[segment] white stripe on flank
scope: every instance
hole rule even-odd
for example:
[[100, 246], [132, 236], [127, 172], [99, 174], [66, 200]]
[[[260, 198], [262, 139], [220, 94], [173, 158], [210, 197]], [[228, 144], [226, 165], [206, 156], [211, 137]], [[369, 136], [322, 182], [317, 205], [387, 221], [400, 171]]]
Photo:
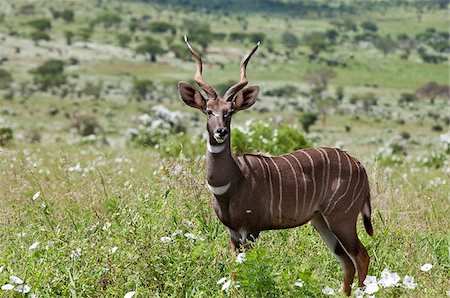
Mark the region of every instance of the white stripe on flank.
[[208, 187], [211, 192], [215, 195], [221, 195], [225, 194], [228, 190], [231, 184], [231, 182], [230, 182], [227, 184], [222, 186], [216, 187], [212, 186], [208, 184]]
[[341, 181], [341, 159], [339, 151], [335, 148], [333, 148], [335, 151], [337, 155], [338, 159], [339, 170], [338, 173], [337, 184], [336, 188], [333, 193], [326, 208], [325, 207], [325, 214], [331, 204], [334, 198], [340, 187]]
[[[355, 198], [356, 192], [357, 188], [358, 190], [359, 183], [361, 179], [361, 174], [363, 174], [363, 171], [362, 170], [358, 171], [358, 179], [354, 190], [351, 199], [352, 197], [352, 202], [348, 208], [346, 209], [345, 214], [353, 205], [357, 198], [356, 196]], [[358, 196], [359, 196], [363, 188], [362, 186], [358, 194]], [[357, 167], [358, 169], [358, 163], [356, 163]], [[363, 184], [364, 186], [364, 182], [363, 180]]]
[[[296, 161], [302, 172], [302, 176], [304, 183], [303, 197], [302, 206], [302, 210], [304, 210], [306, 202], [307, 189], [307, 182], [306, 175], [305, 175], [303, 167], [298, 159], [295, 155], [289, 153], [289, 155], [293, 157]], [[297, 211], [298, 205], [296, 207], [296, 214], [297, 216]]]
[[337, 203], [346, 195], [348, 191], [350, 186], [353, 179], [352, 172], [352, 168], [351, 161], [348, 155], [344, 153], [345, 157], [346, 155], [347, 160], [349, 163], [349, 173], [350, 181], [347, 181], [347, 186], [345, 191], [334, 203], [332, 207], [329, 211], [330, 212], [334, 209]]
[[315, 168], [313, 159], [312, 158], [307, 152], [303, 151], [298, 151], [304, 153], [309, 159], [311, 163], [311, 168], [312, 172], [311, 177], [313, 184], [313, 193], [311, 199], [312, 203], [314, 201], [316, 192], [315, 172], [314, 168]]
[[282, 216], [282, 180], [281, 173], [278, 166], [273, 159], [274, 158], [269, 157], [270, 161], [271, 160], [275, 167], [277, 171], [279, 179], [279, 192], [280, 190], [279, 201], [278, 207], [279, 215], [279, 222], [281, 222]]
[[299, 201], [298, 194], [298, 185], [297, 176], [294, 168], [287, 158], [283, 156], [280, 157], [282, 158], [287, 162], [291, 169], [295, 178], [295, 183], [296, 201], [296, 208], [295, 217], [297, 216], [298, 204], [298, 199]]
[[347, 213], [351, 208], [360, 196], [363, 190], [365, 185], [365, 181], [363, 179], [363, 183], [356, 197], [354, 197], [352, 202], [349, 207], [348, 207], [344, 213]]
[[208, 140], [207, 145], [207, 150], [208, 152], [216, 154], [222, 152], [225, 148], [226, 144], [218, 145], [217, 146], [213, 145], [210, 144]]
[[272, 180], [271, 171], [269, 166], [267, 162], [263, 156], [262, 160], [265, 164], [266, 165], [268, 170], [268, 174], [270, 190], [270, 205], [269, 210], [270, 218], [272, 218], [273, 212], [273, 189]]
[[[327, 161], [327, 166], [326, 170], [327, 174], [327, 179], [325, 183], [325, 187], [323, 191], [322, 199], [320, 200], [319, 205], [320, 206], [323, 201], [326, 197], [329, 186], [330, 170], [330, 160], [328, 154], [325, 149], [321, 148], [319, 148], [317, 149], [324, 153], [325, 157], [325, 158]], [[324, 172], [323, 176], [325, 176], [325, 169], [324, 167]]]
[[[320, 189], [319, 199], [318, 202], [318, 206], [322, 202], [324, 194], [324, 192], [323, 194], [326, 185], [325, 184], [325, 158], [320, 148], [312, 148], [315, 150], [318, 152], [319, 152], [320, 156], [322, 159], [323, 166], [322, 169], [322, 185]], [[312, 208], [312, 203], [315, 201], [311, 201], [311, 205], [309, 206], [309, 210], [313, 209]]]

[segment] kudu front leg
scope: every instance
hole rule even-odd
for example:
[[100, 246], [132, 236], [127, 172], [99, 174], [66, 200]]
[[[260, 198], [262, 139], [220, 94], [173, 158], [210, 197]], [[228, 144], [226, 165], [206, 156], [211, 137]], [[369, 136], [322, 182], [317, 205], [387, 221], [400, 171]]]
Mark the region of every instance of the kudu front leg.
[[242, 234], [231, 229], [229, 229], [230, 237], [230, 248], [232, 257], [235, 258], [237, 257], [236, 251], [243, 252], [250, 249], [252, 245], [253, 242], [258, 238], [259, 234], [259, 232], [249, 233], [251, 234], [244, 233]]

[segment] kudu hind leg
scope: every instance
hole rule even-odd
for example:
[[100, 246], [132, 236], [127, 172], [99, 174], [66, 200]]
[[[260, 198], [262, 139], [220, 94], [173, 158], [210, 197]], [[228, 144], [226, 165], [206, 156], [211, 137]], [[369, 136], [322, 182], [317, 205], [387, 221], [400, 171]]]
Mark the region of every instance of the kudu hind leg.
[[353, 262], [337, 239], [328, 226], [321, 214], [317, 214], [311, 221], [316, 230], [317, 230], [329, 248], [333, 251], [340, 263], [343, 270], [344, 277], [341, 290], [349, 296], [351, 292], [351, 285], [353, 281], [355, 273], [355, 268]]
[[356, 268], [358, 275], [358, 287], [362, 287], [365, 279], [367, 275], [369, 264], [370, 259], [366, 249], [360, 241], [357, 234], [356, 229], [356, 219], [354, 224], [342, 226], [343, 221], [335, 218], [332, 222], [328, 222], [328, 226], [353, 262]]

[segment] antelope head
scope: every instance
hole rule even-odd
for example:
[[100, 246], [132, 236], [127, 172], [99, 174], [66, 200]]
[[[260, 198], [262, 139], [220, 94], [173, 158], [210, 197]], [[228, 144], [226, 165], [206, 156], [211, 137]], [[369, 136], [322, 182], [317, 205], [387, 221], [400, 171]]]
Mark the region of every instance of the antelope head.
[[251, 57], [257, 49], [260, 43], [259, 42], [242, 60], [240, 66], [240, 81], [229, 88], [222, 97], [218, 97], [216, 92], [213, 87], [204, 81], [202, 77], [202, 61], [200, 56], [189, 43], [185, 35], [184, 40], [188, 47], [196, 64], [196, 73], [193, 79], [207, 95], [207, 100], [197, 88], [186, 82], [179, 82], [178, 86], [181, 98], [188, 106], [198, 109], [207, 116], [207, 129], [209, 136], [209, 145], [217, 146], [223, 143], [229, 138], [231, 118], [235, 112], [249, 108], [255, 103], [259, 90], [259, 86], [252, 86], [244, 88], [248, 82], [246, 75], [246, 67]]

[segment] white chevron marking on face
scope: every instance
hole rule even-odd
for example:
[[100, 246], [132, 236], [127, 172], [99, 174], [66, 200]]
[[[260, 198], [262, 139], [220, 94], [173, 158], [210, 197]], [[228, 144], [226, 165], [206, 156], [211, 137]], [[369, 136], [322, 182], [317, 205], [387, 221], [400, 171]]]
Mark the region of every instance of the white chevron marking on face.
[[228, 190], [231, 184], [231, 182], [230, 182], [227, 184], [222, 186], [216, 187], [212, 186], [208, 184], [208, 187], [211, 192], [216, 195], [221, 195], [225, 194]]
[[225, 148], [226, 144], [224, 144], [216, 146], [211, 145], [208, 141], [207, 143], [207, 150], [208, 152], [216, 154], [217, 153], [221, 153]]

